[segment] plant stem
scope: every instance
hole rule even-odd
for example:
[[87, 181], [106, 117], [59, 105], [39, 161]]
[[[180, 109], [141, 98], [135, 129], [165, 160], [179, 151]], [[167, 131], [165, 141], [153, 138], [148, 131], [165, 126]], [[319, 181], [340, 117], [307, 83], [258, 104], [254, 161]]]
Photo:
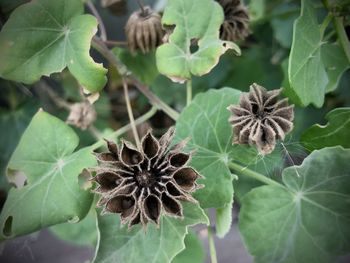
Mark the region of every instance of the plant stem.
[[165, 103], [158, 97], [149, 90], [149, 88], [140, 83], [138, 80], [129, 73], [126, 67], [107, 47], [103, 41], [96, 37], [94, 37], [92, 42], [92, 46], [103, 56], [116, 68], [120, 75], [128, 78], [135, 85], [137, 89], [145, 95], [149, 100], [152, 105], [163, 111], [174, 120], [178, 119], [179, 113], [174, 110]]
[[[131, 129], [131, 124], [128, 124], [120, 128], [111, 134], [107, 136], [104, 137], [109, 140], [116, 139], [123, 134]], [[157, 112], [157, 108], [156, 107], [152, 107], [149, 111], [135, 120], [135, 125], [138, 125], [146, 121], [152, 117]], [[105, 143], [106, 142], [102, 139], [99, 140], [90, 147], [94, 150], [104, 145]]]
[[145, 15], [146, 14], [145, 11], [144, 4], [142, 0], [136, 0], [136, 1], [140, 8], [143, 15], [144, 14]]
[[[343, 23], [343, 18], [341, 17], [335, 17], [334, 15], [333, 20], [333, 21], [338, 37], [338, 39], [344, 51], [348, 61], [349, 61], [350, 64], [350, 44], [347, 37]], [[324, 7], [330, 11], [331, 11], [332, 7], [329, 1], [330, 0], [322, 0], [323, 2]]]
[[283, 185], [261, 174], [251, 170], [236, 163], [231, 162], [231, 163], [228, 164], [229, 168], [241, 174], [246, 176], [257, 180], [266, 184], [276, 186], [283, 187]]
[[127, 109], [128, 114], [132, 130], [135, 141], [138, 149], [141, 150], [141, 144], [137, 130], [135, 123], [135, 120], [133, 114], [128, 91], [128, 86], [126, 81], [125, 78], [122, 79], [123, 83], [124, 95], [126, 103]]
[[102, 19], [94, 5], [91, 1], [87, 1], [87, 6], [90, 10], [93, 15], [95, 16], [98, 21], [100, 33], [100, 36], [103, 41], [106, 41], [107, 39], [107, 35], [106, 31], [105, 26]]
[[341, 17], [334, 17], [334, 20], [333, 20], [336, 30], [338, 36], [338, 40], [344, 50], [344, 51], [349, 63], [350, 63], [350, 44], [348, 40], [347, 35], [345, 31], [345, 29], [343, 25], [343, 18]]
[[106, 43], [104, 44], [111, 46], [127, 46], [127, 42], [125, 41], [119, 41], [111, 40], [107, 40], [103, 42]]
[[214, 239], [213, 230], [212, 226], [209, 225], [207, 228], [208, 233], [208, 237], [209, 247], [210, 253], [211, 263], [217, 263], [217, 258], [215, 244]]
[[332, 21], [333, 15], [329, 12], [323, 21], [320, 27], [320, 31], [323, 39], [323, 36], [330, 22]]
[[148, 98], [153, 106], [155, 106], [159, 109], [162, 110], [170, 117], [174, 120], [177, 120], [179, 116], [179, 113], [170, 107], [158, 97], [153, 93], [152, 93], [148, 87], [144, 85], [136, 79], [132, 79], [134, 84], [135, 84], [136, 88]]
[[187, 106], [191, 103], [192, 99], [192, 81], [191, 79], [187, 81], [186, 84], [187, 98], [187, 102], [186, 104]]

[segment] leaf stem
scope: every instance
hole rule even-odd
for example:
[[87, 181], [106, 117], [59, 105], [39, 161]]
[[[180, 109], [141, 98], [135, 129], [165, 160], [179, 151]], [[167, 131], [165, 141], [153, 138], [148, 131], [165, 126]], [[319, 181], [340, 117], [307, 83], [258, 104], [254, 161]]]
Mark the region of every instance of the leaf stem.
[[[103, 138], [110, 139], [115, 139], [122, 135], [123, 134], [128, 131], [132, 128], [130, 123], [126, 125], [115, 131], [107, 136], [106, 136]], [[153, 106], [149, 111], [135, 120], [135, 125], [138, 125], [146, 121], [152, 117], [153, 116], [154, 116], [157, 111], [157, 108]], [[99, 140], [90, 147], [94, 150], [104, 145], [105, 141], [102, 139]]]
[[215, 245], [213, 232], [213, 228], [210, 224], [207, 228], [208, 233], [208, 237], [209, 247], [210, 253], [211, 263], [217, 263], [217, 255]]
[[350, 44], [346, 34], [345, 29], [343, 25], [343, 17], [334, 17], [334, 20], [333, 20], [338, 37], [338, 40], [343, 48], [349, 63], [350, 63]]
[[102, 19], [94, 5], [91, 1], [87, 1], [86, 6], [90, 9], [91, 13], [95, 16], [97, 20], [99, 25], [100, 35], [100, 36], [103, 41], [106, 41], [107, 39], [107, 35], [105, 26]]
[[128, 85], [124, 77], [122, 78], [124, 93], [124, 97], [126, 102], [127, 110], [131, 126], [134, 138], [138, 149], [141, 150], [141, 144], [140, 140], [135, 123], [135, 120], [133, 114], [131, 105], [130, 100], [128, 89]]
[[228, 164], [229, 168], [243, 175], [254, 179], [269, 185], [277, 186], [281, 187], [282, 186], [283, 188], [283, 185], [261, 174], [251, 170], [236, 163], [231, 162], [231, 163]]
[[320, 26], [320, 30], [322, 38], [323, 38], [325, 31], [327, 28], [329, 24], [332, 20], [333, 16], [332, 13], [329, 12], [325, 18]]
[[[346, 34], [343, 22], [343, 17], [338, 17], [334, 16], [333, 18], [333, 22], [338, 36], [338, 40], [344, 51], [348, 61], [349, 61], [350, 64], [350, 44], [347, 37], [347, 34]], [[324, 7], [330, 11], [332, 10], [332, 7], [329, 1], [330, 0], [322, 0], [323, 2]]]
[[191, 79], [187, 81], [186, 84], [187, 98], [186, 96], [187, 100], [186, 104], [187, 106], [191, 103], [192, 99], [192, 79]]
[[152, 105], [163, 111], [174, 120], [178, 119], [179, 113], [174, 110], [170, 107], [157, 96], [151, 92], [147, 86], [145, 86], [129, 73], [125, 65], [109, 50], [105, 44], [100, 38], [94, 37], [92, 41], [92, 47], [96, 49], [102, 56], [106, 58], [108, 62], [116, 68], [120, 75], [129, 79], [134, 84], [137, 89], [147, 97]]
[[143, 15], [146, 15], [146, 10], [145, 12], [144, 4], [142, 0], [136, 0], [137, 3], [140, 8]]

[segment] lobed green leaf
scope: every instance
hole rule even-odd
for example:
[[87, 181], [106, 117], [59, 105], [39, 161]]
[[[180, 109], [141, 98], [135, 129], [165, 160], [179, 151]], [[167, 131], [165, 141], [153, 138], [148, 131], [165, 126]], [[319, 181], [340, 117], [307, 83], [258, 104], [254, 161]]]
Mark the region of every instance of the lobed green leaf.
[[83, 15], [83, 3], [79, 0], [63, 0], [59, 1], [43, 0], [37, 0], [20, 6], [13, 12], [0, 33], [0, 59], [2, 62], [0, 65], [0, 76], [6, 79], [22, 82], [26, 84], [31, 84], [39, 80], [41, 76], [48, 76], [53, 73], [60, 72], [67, 67], [78, 81], [90, 92], [97, 92], [102, 89], [106, 82], [106, 70], [102, 65], [95, 63], [89, 54], [90, 42], [97, 29], [97, 21], [92, 15]]
[[263, 186], [252, 190], [243, 198], [242, 207], [239, 218], [239, 227], [247, 248], [254, 257], [256, 262], [308, 262], [312, 263], [335, 262], [335, 257], [350, 252], [350, 150], [339, 147], [333, 147], [312, 152], [304, 161], [302, 165], [290, 167], [283, 171], [283, 181], [286, 186]]
[[[221, 55], [225, 53], [227, 49], [233, 49], [237, 54], [241, 54], [238, 46], [232, 42], [219, 40], [219, 30], [224, 18], [223, 10], [217, 2], [210, 0], [169, 0], [164, 12], [162, 19], [162, 23], [167, 27], [175, 27], [169, 38], [169, 42], [159, 47], [156, 52], [157, 65], [160, 73], [165, 75], [176, 82], [183, 82], [191, 78], [191, 75], [200, 76], [210, 72], [213, 67], [217, 64]], [[198, 42], [198, 50], [191, 50], [192, 41]]]
[[82, 189], [78, 182], [78, 177], [82, 170], [96, 165], [96, 161], [89, 147], [73, 152], [79, 143], [79, 139], [72, 129], [62, 121], [40, 110], [34, 117], [26, 130], [10, 160], [8, 167], [10, 175], [18, 174], [25, 176], [26, 184], [22, 187], [13, 187], [9, 192], [8, 197], [0, 215], [0, 239], [9, 238], [30, 233], [45, 227], [65, 222], [76, 222], [82, 219], [88, 213], [92, 200], [92, 194], [87, 190]]

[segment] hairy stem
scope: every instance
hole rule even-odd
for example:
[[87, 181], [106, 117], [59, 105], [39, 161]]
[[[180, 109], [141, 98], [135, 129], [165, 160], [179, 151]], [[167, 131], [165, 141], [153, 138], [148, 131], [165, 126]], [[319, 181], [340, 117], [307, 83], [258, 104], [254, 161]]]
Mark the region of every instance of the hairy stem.
[[126, 81], [124, 77], [122, 80], [123, 81], [124, 97], [126, 102], [127, 110], [131, 126], [134, 138], [138, 149], [141, 150], [141, 144], [137, 130], [135, 123], [135, 120], [133, 114], [128, 91], [128, 86]]
[[165, 103], [158, 97], [149, 90], [149, 88], [140, 83], [136, 78], [129, 73], [126, 67], [107, 47], [103, 41], [96, 37], [94, 37], [92, 42], [92, 46], [103, 56], [107, 59], [107, 61], [113, 65], [117, 70], [121, 76], [123, 76], [127, 78], [134, 84], [137, 89], [147, 97], [152, 105], [163, 111], [174, 120], [178, 119], [179, 113], [174, 110]]
[[187, 98], [187, 102], [186, 104], [187, 106], [191, 103], [192, 99], [192, 81], [191, 79], [187, 81], [186, 84], [187, 97], [185, 98]]
[[240, 174], [254, 179], [269, 185], [279, 186], [280, 187], [282, 186], [283, 188], [283, 185], [261, 174], [251, 170], [236, 163], [235, 163], [232, 162], [228, 164], [229, 168], [236, 172]]
[[209, 247], [210, 253], [211, 263], [217, 263], [217, 258], [215, 245], [213, 232], [213, 228], [210, 224], [207, 228], [208, 232], [208, 237]]
[[[131, 124], [127, 124], [114, 132], [107, 136], [105, 136], [106, 139], [113, 140], [117, 139], [117, 138], [131, 129]], [[135, 125], [139, 125], [139, 124], [143, 123], [149, 119], [153, 116], [154, 116], [157, 111], [157, 109], [156, 107], [152, 107], [149, 111], [135, 120]], [[90, 147], [94, 150], [104, 145], [105, 143], [106, 142], [102, 139], [99, 140]]]
[[88, 1], [86, 4], [89, 9], [90, 9], [91, 13], [95, 16], [98, 21], [99, 26], [100, 36], [103, 41], [106, 41], [107, 39], [107, 35], [106, 31], [105, 26], [102, 19], [94, 5], [91, 1]]

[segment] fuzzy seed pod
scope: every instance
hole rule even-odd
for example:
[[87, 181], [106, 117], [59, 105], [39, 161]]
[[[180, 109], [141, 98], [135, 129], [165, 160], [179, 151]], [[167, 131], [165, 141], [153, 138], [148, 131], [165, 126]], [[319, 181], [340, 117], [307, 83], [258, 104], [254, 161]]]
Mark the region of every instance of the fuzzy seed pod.
[[66, 121], [66, 123], [73, 125], [83, 130], [86, 130], [96, 119], [96, 112], [92, 104], [88, 101], [85, 102], [72, 104], [69, 115]]
[[215, 0], [222, 6], [224, 13], [225, 18], [223, 23], [220, 29], [220, 38], [223, 40], [232, 41], [234, 42], [239, 40], [243, 40], [250, 34], [249, 25], [249, 16], [247, 8], [242, 4], [240, 0]]
[[132, 53], [136, 53], [136, 50], [141, 50], [144, 54], [155, 48], [161, 44], [164, 34], [161, 23], [161, 17], [158, 13], [154, 11], [149, 7], [144, 7], [144, 11], [140, 10], [133, 13], [128, 20], [125, 29], [126, 36], [129, 48]]
[[272, 152], [275, 148], [276, 140], [284, 140], [286, 134], [290, 132], [293, 128], [294, 110], [294, 105], [288, 105], [288, 99], [279, 100], [278, 97], [281, 92], [281, 89], [269, 91], [255, 83], [250, 86], [250, 93], [243, 93], [240, 98], [239, 105], [231, 105], [227, 108], [233, 115], [228, 119], [232, 126], [234, 135], [233, 143], [238, 144], [245, 144], [256, 145], [260, 153], [264, 155]]
[[129, 228], [136, 224], [142, 224], [145, 228], [147, 223], [152, 221], [159, 225], [161, 213], [163, 212], [168, 215], [179, 217], [183, 217], [183, 211], [181, 201], [197, 202], [190, 194], [200, 187], [195, 181], [201, 176], [195, 170], [187, 165], [191, 157], [191, 154], [183, 153], [182, 150], [186, 144], [185, 140], [179, 143], [170, 148], [170, 144], [174, 134], [174, 129], [171, 129], [158, 140], [154, 137], [150, 131], [141, 139], [142, 150], [138, 151], [130, 142], [123, 141], [121, 147], [111, 141], [107, 141], [109, 151], [104, 153], [96, 154], [99, 165], [96, 169], [96, 176], [92, 179], [97, 182], [98, 186], [95, 192], [101, 195], [98, 205], [103, 207], [103, 212], [120, 213], [122, 225], [128, 223]]

